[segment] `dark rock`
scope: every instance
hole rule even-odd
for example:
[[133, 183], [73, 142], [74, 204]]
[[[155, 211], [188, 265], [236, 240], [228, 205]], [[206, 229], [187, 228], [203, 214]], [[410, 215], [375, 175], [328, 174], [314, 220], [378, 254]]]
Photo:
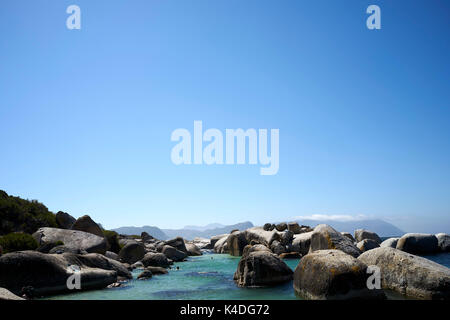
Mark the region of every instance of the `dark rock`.
[[84, 250], [76, 248], [69, 247], [62, 245], [54, 247], [47, 253], [52, 254], [60, 254], [67, 253], [78, 254], [82, 255], [83, 254], [87, 254], [88, 252]]
[[170, 266], [170, 263], [165, 255], [161, 253], [147, 253], [142, 260], [142, 264], [143, 263], [145, 267], [153, 266], [154, 267], [161, 267], [166, 268]]
[[450, 269], [444, 266], [427, 259], [404, 252], [397, 249], [386, 247], [381, 247], [365, 252], [357, 258], [367, 265], [375, 265], [380, 268], [382, 288], [396, 291], [400, 293], [414, 298], [423, 299], [450, 300]]
[[294, 238], [294, 233], [291, 231], [287, 230], [282, 233], [281, 234], [279, 242], [284, 246], [291, 244]]
[[107, 243], [104, 237], [100, 237], [93, 234], [81, 231], [75, 230], [69, 230], [54, 228], [44, 227], [35, 232], [33, 236], [40, 246], [50, 243], [55, 243], [59, 241], [63, 242], [65, 247], [74, 249], [79, 250], [83, 250], [90, 253], [98, 253], [105, 254], [107, 249]]
[[435, 253], [439, 251], [438, 240], [435, 235], [427, 234], [411, 233], [407, 233], [400, 238], [397, 243], [397, 249], [410, 253], [415, 254], [426, 254]]
[[270, 247], [271, 250], [274, 254], [279, 255], [286, 252], [286, 247], [282, 245], [279, 241], [275, 240], [276, 241], [273, 241]]
[[284, 223], [280, 223], [275, 226], [275, 229], [280, 232], [287, 230], [288, 227], [286, 223], [282, 222]]
[[296, 252], [298, 252], [302, 255], [304, 255], [308, 254], [309, 250], [310, 250], [311, 238], [313, 231], [294, 235], [294, 238], [292, 242], [292, 250]]
[[60, 211], [55, 215], [55, 216], [58, 227], [62, 229], [71, 229], [76, 220], [76, 219], [67, 213]]
[[249, 287], [272, 286], [292, 280], [292, 270], [276, 255], [266, 251], [255, 251], [248, 254], [249, 255], [244, 255], [239, 262], [237, 269], [234, 275], [234, 279], [238, 286], [243, 287]]
[[301, 233], [301, 229], [300, 225], [296, 222], [289, 222], [287, 225], [288, 230], [292, 232], [294, 234], [299, 234]]
[[0, 288], [0, 301], [20, 300], [26, 300], [14, 294], [8, 290], [4, 288]]
[[[0, 287], [6, 288], [15, 294], [20, 295], [25, 293], [30, 296], [43, 296], [62, 293], [72, 291], [67, 288], [67, 279], [75, 273], [69, 267], [76, 258], [74, 258], [69, 261], [65, 258], [67, 254], [59, 255], [45, 254], [35, 251], [20, 251], [7, 254], [0, 257]], [[117, 272], [112, 270], [106, 270], [95, 268], [80, 264], [81, 290], [99, 289], [107, 287], [108, 285], [117, 281]], [[26, 288], [24, 293], [22, 288]]]
[[222, 254], [228, 252], [228, 248], [227, 241], [229, 235], [225, 235], [217, 241], [214, 245], [214, 252]]
[[358, 242], [356, 246], [359, 247], [357, 248], [363, 252], [379, 247], [381, 246], [375, 241], [370, 239], [365, 239], [359, 242]]
[[253, 240], [268, 247], [270, 247], [270, 246], [274, 240], [280, 240], [281, 236], [278, 232], [274, 230], [270, 231], [265, 231], [263, 228], [259, 227], [254, 227], [244, 231], [247, 242], [249, 243]]
[[270, 231], [274, 229], [272, 228], [271, 230], [272, 224], [270, 223], [266, 223], [265, 225], [264, 223], [263, 230], [268, 231]]
[[61, 256], [71, 264], [74, 265], [86, 266], [92, 268], [98, 268], [104, 270], [111, 270], [116, 272], [118, 277], [125, 279], [132, 279], [132, 276], [128, 269], [123, 264], [118, 261], [111, 259], [100, 254], [95, 253], [91, 253], [83, 255], [79, 255], [70, 253], [66, 253]]
[[201, 251], [195, 244], [191, 243], [186, 243], [186, 247], [188, 254], [188, 256], [198, 256], [202, 255], [202, 253]]
[[299, 259], [303, 256], [298, 252], [285, 252], [287, 253], [282, 253], [279, 257], [282, 259]]
[[398, 241], [401, 238], [391, 238], [387, 239], [380, 244], [380, 247], [387, 247], [396, 248]]
[[150, 270], [151, 271], [153, 275], [157, 275], [168, 274], [168, 272], [165, 268], [161, 267], [156, 267], [150, 266], [145, 268], [146, 270]]
[[380, 238], [376, 233], [363, 229], [359, 229], [355, 231], [355, 236], [356, 242], [360, 242], [366, 239], [369, 239], [374, 241], [378, 243], [379, 245], [382, 242]]
[[444, 252], [450, 252], [450, 234], [440, 233], [435, 235], [438, 240], [438, 245], [441, 251]]
[[182, 237], [178, 237], [173, 239], [165, 241], [165, 244], [169, 246], [173, 247], [178, 250], [184, 252], [182, 253], [188, 254], [188, 252], [186, 248], [184, 239]]
[[171, 246], [167, 245], [165, 245], [162, 250], [162, 252], [167, 258], [172, 260], [176, 262], [178, 262], [182, 261], [188, 256], [185, 252], [178, 250], [175, 248]]
[[132, 264], [142, 259], [145, 255], [146, 254], [144, 245], [141, 243], [133, 242], [135, 243], [131, 242], [127, 244], [120, 250], [119, 255], [120, 261], [127, 263]]
[[348, 238], [353, 242], [357, 242], [356, 241], [352, 234], [347, 232], [341, 232], [342, 235]]
[[142, 280], [146, 280], [152, 278], [153, 275], [151, 270], [147, 269], [143, 269], [145, 270], [137, 276], [137, 279]]
[[235, 256], [241, 256], [243, 252], [244, 247], [248, 244], [247, 240], [245, 236], [245, 232], [235, 231], [237, 232], [232, 232], [228, 237], [226, 241], [227, 241], [228, 250], [230, 255]]
[[154, 237], [153, 237], [146, 232], [145, 231], [141, 233], [141, 238], [143, 242], [149, 242], [154, 240]]
[[117, 260], [115, 261], [120, 261], [120, 259], [118, 255], [118, 254], [115, 253], [110, 251], [107, 251], [105, 254], [106, 257], [110, 259]]
[[319, 250], [304, 256], [300, 261], [294, 272], [294, 288], [297, 294], [305, 298], [314, 300], [333, 299], [345, 300], [350, 299], [381, 299], [385, 298], [383, 290], [369, 290], [366, 283], [369, 275], [367, 273], [367, 265], [358, 260], [352, 256], [339, 250]]
[[222, 235], [218, 235], [211, 237], [210, 241], [212, 249], [213, 247], [214, 249], [215, 244], [221, 239], [225, 237], [228, 237], [229, 234], [220, 234]]
[[311, 236], [311, 242], [310, 251], [313, 252], [318, 250], [337, 249], [342, 251], [355, 257], [360, 256], [361, 252], [353, 243], [351, 240], [344, 236], [328, 225], [322, 224], [316, 226]]
[[96, 235], [100, 237], [104, 237], [102, 229], [100, 228], [98, 224], [93, 221], [88, 215], [84, 215], [76, 220], [74, 224], [72, 225], [71, 229], [74, 230], [82, 231]]

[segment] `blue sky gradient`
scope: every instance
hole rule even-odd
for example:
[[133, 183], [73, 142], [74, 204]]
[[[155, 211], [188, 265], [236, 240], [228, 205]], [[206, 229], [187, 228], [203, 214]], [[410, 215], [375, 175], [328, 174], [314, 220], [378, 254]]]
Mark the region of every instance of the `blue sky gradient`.
[[[362, 216], [385, 219], [406, 231], [450, 233], [450, 3], [446, 1], [306, 1], [288, 0], [104, 1], [99, 0], [43, 1], [3, 0], [0, 7], [0, 188], [11, 194], [42, 201], [53, 211], [63, 210], [75, 216], [87, 214], [108, 228], [130, 225], [155, 225], [168, 228], [216, 222], [228, 224], [249, 220], [257, 224], [312, 214]], [[259, 165], [175, 166], [170, 160], [171, 132], [179, 127], [193, 130], [193, 120], [202, 120], [204, 128], [260, 128], [280, 130], [280, 169], [276, 176], [259, 176]], [[371, 4], [380, 5], [382, 14], [382, 29], [373, 31], [366, 29], [366, 8]], [[67, 30], [65, 9], [72, 4], [81, 6], [82, 30]]]

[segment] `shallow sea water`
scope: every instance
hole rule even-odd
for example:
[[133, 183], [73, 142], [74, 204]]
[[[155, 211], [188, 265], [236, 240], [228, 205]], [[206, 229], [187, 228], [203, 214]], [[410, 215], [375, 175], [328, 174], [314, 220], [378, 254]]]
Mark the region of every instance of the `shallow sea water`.
[[[127, 281], [122, 287], [116, 288], [88, 291], [48, 297], [45, 299], [66, 300], [183, 300], [187, 299], [202, 300], [226, 300], [230, 299], [239, 300], [258, 300], [277, 299], [284, 300], [301, 299], [294, 294], [292, 281], [279, 286], [268, 288], [238, 288], [233, 281], [233, 275], [237, 267], [240, 257], [235, 257], [223, 254], [213, 254], [207, 253], [198, 257], [189, 257], [187, 261], [174, 264], [167, 275], [156, 275], [148, 280], [135, 280], [142, 270], [133, 270], [133, 280]], [[450, 268], [450, 253], [424, 257], [444, 265]], [[284, 260], [293, 271], [300, 259]], [[388, 299], [403, 299], [397, 294], [388, 292]], [[179, 270], [175, 269], [178, 265]]]

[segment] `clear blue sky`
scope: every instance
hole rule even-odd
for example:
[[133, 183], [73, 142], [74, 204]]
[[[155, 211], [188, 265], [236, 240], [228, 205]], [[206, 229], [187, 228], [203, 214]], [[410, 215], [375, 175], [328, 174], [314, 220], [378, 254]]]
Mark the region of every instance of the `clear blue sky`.
[[[290, 0], [102, 1], [98, 0], [44, 1], [2, 0], [0, 6], [0, 188], [11, 194], [42, 201], [53, 211], [63, 210], [77, 216], [87, 213], [108, 228], [126, 225], [152, 225], [170, 227], [217, 222], [228, 224], [249, 220], [255, 223], [316, 214], [363, 216], [386, 219], [406, 231], [450, 232], [450, 3], [446, 1], [308, 1]], [[280, 169], [276, 176], [259, 176], [259, 166], [176, 166], [170, 161], [171, 133], [176, 128], [192, 128], [194, 120], [202, 120], [205, 128], [278, 128], [280, 132]], [[382, 12], [382, 30], [371, 31], [366, 28], [366, 7], [371, 4], [380, 5]], [[66, 29], [66, 9], [71, 3], [81, 6], [82, 30]]]

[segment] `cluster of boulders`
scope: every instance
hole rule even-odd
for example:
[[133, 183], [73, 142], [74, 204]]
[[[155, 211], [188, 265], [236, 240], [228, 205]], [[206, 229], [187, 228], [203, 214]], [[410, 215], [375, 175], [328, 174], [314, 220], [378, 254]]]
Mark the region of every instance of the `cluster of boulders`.
[[142, 269], [141, 273], [137, 278], [141, 280], [149, 279], [154, 275], [166, 274], [173, 263], [183, 261], [189, 256], [202, 255], [201, 251], [194, 242], [188, 242], [180, 237], [165, 241], [158, 240], [143, 231], [140, 237], [119, 235], [118, 240], [118, 252], [108, 251], [111, 246], [101, 227], [88, 216], [76, 219], [65, 213], [59, 211], [56, 217], [59, 228], [44, 227], [36, 231], [33, 236], [39, 245], [36, 251], [21, 251], [0, 255], [0, 299], [18, 299], [22, 296], [29, 298], [65, 293], [71, 290], [67, 284], [68, 279], [78, 271], [80, 278], [81, 290], [86, 290], [120, 286], [125, 281], [132, 279], [131, 271], [135, 269]]
[[[429, 235], [423, 234], [406, 234], [399, 238], [391, 238], [384, 241], [375, 233], [364, 229], [355, 230], [354, 235], [346, 232], [338, 232], [329, 225], [321, 224], [313, 229], [307, 226], [301, 226], [295, 222], [290, 223], [268, 224], [263, 226], [212, 237], [209, 244], [216, 253], [225, 253], [241, 257], [234, 279], [238, 286], [251, 287], [274, 285], [293, 279], [296, 293], [307, 299], [386, 299], [383, 289], [390, 289], [411, 297], [423, 299], [450, 299], [450, 269], [414, 254], [431, 254], [441, 252], [449, 252], [450, 236], [446, 234]], [[373, 271], [369, 266], [379, 268], [381, 277], [380, 282], [381, 288], [370, 288], [367, 284]], [[294, 272], [282, 260], [288, 258], [302, 258]]]

